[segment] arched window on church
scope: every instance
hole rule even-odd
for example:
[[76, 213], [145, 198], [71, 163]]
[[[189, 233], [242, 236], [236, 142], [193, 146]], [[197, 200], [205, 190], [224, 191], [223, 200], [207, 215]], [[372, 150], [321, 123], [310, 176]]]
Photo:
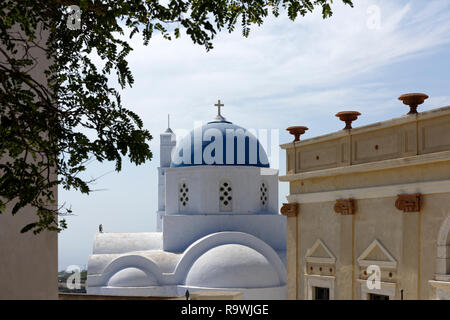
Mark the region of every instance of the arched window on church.
[[233, 198], [232, 191], [232, 185], [230, 180], [223, 180], [220, 182], [219, 193], [219, 208], [221, 212], [228, 212], [232, 211], [232, 204]]
[[269, 193], [268, 192], [268, 187], [267, 182], [264, 181], [260, 183], [259, 193], [261, 209], [266, 211], [268, 203], [269, 198], [268, 200]]
[[178, 188], [179, 194], [178, 198], [179, 204], [179, 210], [180, 212], [187, 211], [189, 202], [189, 191], [188, 184], [184, 180], [179, 183], [179, 190]]

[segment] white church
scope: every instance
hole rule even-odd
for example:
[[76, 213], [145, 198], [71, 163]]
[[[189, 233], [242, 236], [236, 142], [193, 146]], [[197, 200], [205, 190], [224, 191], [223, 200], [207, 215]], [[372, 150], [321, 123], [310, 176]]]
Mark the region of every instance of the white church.
[[160, 136], [160, 162], [158, 184], [157, 232], [139, 233], [98, 233], [94, 241], [93, 252], [88, 261], [87, 294], [139, 296], [182, 296], [187, 292], [218, 290], [241, 291], [244, 299], [286, 299], [286, 218], [278, 213], [278, 170], [270, 168], [267, 155], [259, 140], [249, 131], [226, 120], [221, 114], [220, 109], [223, 105], [219, 99], [217, 117], [201, 127], [194, 129], [177, 143], [175, 135], [169, 126]]

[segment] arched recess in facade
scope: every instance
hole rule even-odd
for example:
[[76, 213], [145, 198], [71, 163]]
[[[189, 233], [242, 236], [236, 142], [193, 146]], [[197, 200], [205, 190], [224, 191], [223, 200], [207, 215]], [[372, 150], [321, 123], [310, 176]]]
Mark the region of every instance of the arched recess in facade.
[[125, 255], [117, 258], [112, 261], [103, 271], [101, 276], [97, 279], [91, 281], [91, 286], [107, 286], [110, 279], [118, 272], [127, 268], [135, 268], [141, 270], [147, 274], [151, 278], [155, 278], [158, 283], [164, 283], [163, 275], [159, 267], [150, 259], [137, 255], [131, 254], [133, 255]]
[[437, 245], [437, 251], [436, 272], [437, 275], [450, 275], [450, 215], [444, 221], [442, 225], [438, 234]]

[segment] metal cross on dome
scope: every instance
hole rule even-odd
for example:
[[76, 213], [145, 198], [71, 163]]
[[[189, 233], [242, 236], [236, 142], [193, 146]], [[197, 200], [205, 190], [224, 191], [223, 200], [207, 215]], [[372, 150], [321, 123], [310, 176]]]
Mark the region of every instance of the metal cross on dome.
[[218, 109], [218, 113], [216, 117], [215, 118], [216, 121], [226, 121], [226, 120], [221, 114], [221, 107], [224, 107], [224, 104], [221, 103], [220, 99], [219, 99], [217, 104], [213, 105], [216, 106]]

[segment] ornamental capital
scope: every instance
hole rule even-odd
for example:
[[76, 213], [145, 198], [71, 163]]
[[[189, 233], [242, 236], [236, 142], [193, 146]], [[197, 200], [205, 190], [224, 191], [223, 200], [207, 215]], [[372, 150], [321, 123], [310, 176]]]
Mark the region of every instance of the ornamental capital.
[[334, 210], [337, 214], [346, 215], [353, 215], [355, 212], [355, 200], [350, 198], [351, 199], [337, 199], [335, 204], [334, 206]]
[[421, 196], [420, 192], [415, 194], [399, 194], [395, 203], [395, 207], [399, 210], [403, 211], [404, 212], [418, 212], [420, 211], [421, 201]]
[[283, 204], [280, 210], [281, 214], [286, 216], [289, 217], [295, 217], [298, 215], [298, 211], [299, 207], [298, 203], [283, 203]]

